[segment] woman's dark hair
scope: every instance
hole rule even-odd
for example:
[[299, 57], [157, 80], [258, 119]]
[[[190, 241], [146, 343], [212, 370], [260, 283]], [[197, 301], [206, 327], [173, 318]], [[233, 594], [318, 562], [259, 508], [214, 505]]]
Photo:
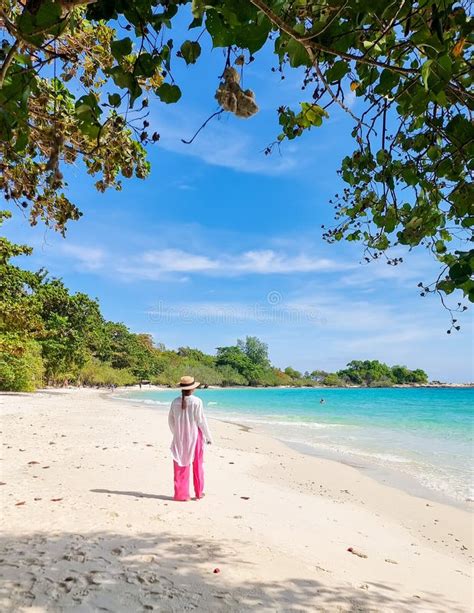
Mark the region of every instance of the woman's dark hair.
[[193, 390], [182, 390], [181, 409], [184, 410], [185, 410], [186, 406], [186, 400], [185, 402], [186, 397], [191, 395]]

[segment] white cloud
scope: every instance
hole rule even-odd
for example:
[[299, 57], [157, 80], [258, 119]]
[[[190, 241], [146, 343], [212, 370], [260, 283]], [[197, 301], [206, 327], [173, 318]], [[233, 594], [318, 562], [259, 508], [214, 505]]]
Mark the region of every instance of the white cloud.
[[[257, 250], [243, 253], [235, 262], [235, 267], [238, 271], [264, 274], [273, 273], [312, 272], [319, 271], [340, 269], [341, 265], [332, 260], [325, 258], [317, 258], [305, 255], [301, 255], [290, 257], [277, 253], [273, 250]], [[341, 267], [346, 268], [346, 265]]]
[[349, 89], [344, 95], [344, 104], [347, 108], [352, 110], [355, 105], [357, 101], [356, 92]]
[[291, 300], [288, 303], [289, 308], [306, 313], [317, 313], [320, 320], [324, 321], [327, 330], [337, 334], [341, 333], [345, 334], [345, 343], [349, 333], [374, 333], [383, 332], [403, 323], [403, 319], [391, 306], [384, 304], [374, 304], [352, 297], [340, 292], [331, 292], [326, 288], [320, 297], [312, 298], [311, 297]]
[[256, 302], [221, 302], [217, 301], [185, 302], [172, 303], [160, 302], [146, 313], [152, 321], [162, 324], [168, 322], [190, 323], [197, 325], [215, 324], [224, 325], [234, 325], [243, 322], [252, 322], [256, 324], [268, 324], [282, 326], [305, 325], [306, 323], [324, 325], [324, 321], [320, 319], [318, 311], [294, 309], [290, 304], [280, 303], [274, 304], [273, 297], [276, 293], [272, 292]]
[[343, 285], [356, 287], [369, 286], [373, 287], [375, 283], [390, 283], [414, 288], [416, 284], [424, 279], [425, 281], [436, 275], [437, 267], [436, 263], [431, 259], [427, 257], [425, 252], [408, 252], [408, 249], [399, 248], [390, 250], [390, 252], [386, 254], [392, 258], [399, 257], [404, 259], [409, 257], [409, 261], [403, 262], [395, 266], [387, 264], [387, 260], [384, 259], [374, 260], [367, 263], [363, 263], [348, 274], [341, 277], [340, 281]]
[[219, 263], [205, 256], [189, 253], [179, 249], [166, 249], [159, 251], [147, 251], [136, 259], [155, 270], [165, 272], [193, 272], [214, 270], [219, 267]]
[[431, 331], [411, 324], [404, 324], [401, 322], [392, 322], [392, 326], [396, 329], [392, 332], [383, 332], [375, 334], [370, 334], [351, 339], [346, 339], [342, 342], [338, 340], [334, 345], [334, 349], [340, 348], [346, 351], [361, 352], [365, 355], [376, 350], [385, 349], [389, 346], [391, 351], [395, 345], [400, 345], [404, 348], [411, 347], [411, 343], [418, 342], [431, 336]]
[[78, 268], [87, 271], [94, 271], [102, 268], [104, 263], [106, 254], [102, 249], [98, 248], [71, 244], [69, 243], [63, 243], [59, 245], [60, 251], [65, 255], [74, 258], [78, 263]]
[[194, 112], [162, 108], [156, 117], [152, 119], [153, 129], [160, 133], [160, 147], [168, 151], [198, 158], [210, 165], [229, 168], [241, 172], [274, 176], [287, 173], [297, 167], [297, 161], [295, 156], [290, 154], [283, 156], [265, 156], [263, 150], [272, 139], [260, 138], [256, 137], [244, 120], [240, 120], [241, 125], [237, 126], [234, 118], [227, 115], [211, 120], [204, 129], [191, 144], [184, 144], [181, 139], [190, 139], [202, 123], [203, 117], [198, 115]]
[[224, 254], [218, 258], [214, 258], [177, 249], [164, 249], [144, 252], [118, 267], [118, 272], [130, 278], [137, 279], [152, 280], [161, 278], [171, 273], [191, 273], [210, 274], [224, 277], [251, 274], [263, 275], [301, 273], [332, 271], [350, 269], [350, 265], [342, 264], [332, 260], [304, 254], [292, 255], [277, 252], [271, 249], [246, 251], [236, 255]]

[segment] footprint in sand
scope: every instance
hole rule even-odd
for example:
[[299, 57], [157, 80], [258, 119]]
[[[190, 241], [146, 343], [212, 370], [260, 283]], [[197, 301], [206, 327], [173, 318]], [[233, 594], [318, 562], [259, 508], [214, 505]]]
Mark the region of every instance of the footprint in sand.
[[103, 571], [92, 570], [86, 577], [87, 582], [91, 585], [98, 586], [106, 583], [110, 580], [110, 576], [106, 573], [102, 572]]
[[71, 551], [63, 555], [63, 559], [69, 561], [74, 561], [78, 562], [83, 563], [86, 561], [87, 557], [85, 552], [80, 549], [72, 549]]

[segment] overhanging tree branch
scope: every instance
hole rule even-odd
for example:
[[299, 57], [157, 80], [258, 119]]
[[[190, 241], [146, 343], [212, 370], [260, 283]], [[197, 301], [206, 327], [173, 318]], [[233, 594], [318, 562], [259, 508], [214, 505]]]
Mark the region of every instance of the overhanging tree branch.
[[382, 62], [366, 56], [356, 55], [331, 48], [316, 42], [312, 39], [319, 34], [309, 34], [301, 35], [275, 13], [261, 0], [249, 0], [251, 3], [265, 14], [271, 22], [297, 42], [303, 45], [312, 60], [314, 57], [314, 52], [318, 51], [341, 58], [342, 59], [372, 66], [376, 66], [399, 74], [408, 75], [417, 73], [417, 69], [406, 68]]
[[4, 61], [1, 69], [0, 70], [0, 88], [2, 87], [7, 73], [10, 66], [13, 60], [17, 50], [19, 46], [19, 41], [16, 39], [10, 48]]

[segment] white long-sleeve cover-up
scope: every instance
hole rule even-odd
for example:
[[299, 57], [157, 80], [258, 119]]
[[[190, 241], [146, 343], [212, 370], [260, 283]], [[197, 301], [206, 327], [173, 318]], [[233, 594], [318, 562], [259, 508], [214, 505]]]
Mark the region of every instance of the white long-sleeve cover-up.
[[171, 450], [173, 458], [179, 466], [188, 466], [193, 463], [198, 434], [198, 429], [200, 429], [206, 442], [212, 442], [212, 438], [208, 426], [203, 410], [203, 404], [201, 399], [195, 396], [189, 396], [185, 398], [186, 407], [183, 411], [181, 407], [181, 397], [177, 397], [172, 401], [169, 413], [169, 426], [173, 436]]

